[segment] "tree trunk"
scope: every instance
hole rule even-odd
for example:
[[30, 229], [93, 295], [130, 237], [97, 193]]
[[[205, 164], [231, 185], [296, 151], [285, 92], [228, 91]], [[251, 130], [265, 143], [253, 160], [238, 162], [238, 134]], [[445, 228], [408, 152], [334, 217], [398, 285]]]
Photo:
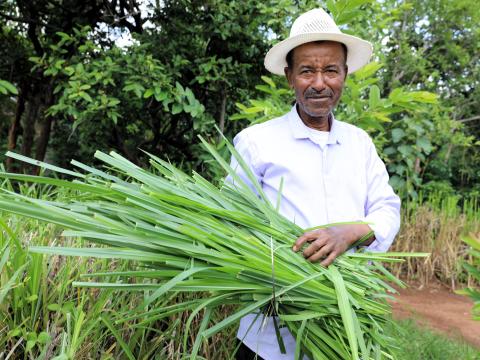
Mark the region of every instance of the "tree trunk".
[[[26, 115], [24, 119], [23, 125], [22, 140], [22, 147], [21, 152], [23, 156], [31, 157], [32, 150], [35, 134], [35, 122], [38, 116], [39, 110], [41, 103], [40, 97], [41, 95], [34, 91], [34, 95], [27, 104], [27, 110]], [[23, 170], [28, 166], [23, 165]]]
[[113, 130], [113, 133], [116, 144], [117, 149], [120, 149], [125, 157], [132, 162], [137, 165], [139, 164], [138, 158], [136, 154], [131, 151], [130, 150], [125, 143], [121, 135], [117, 129], [115, 125], [112, 130]]
[[[17, 142], [18, 135], [21, 129], [21, 118], [25, 110], [25, 98], [27, 94], [26, 87], [21, 87], [17, 100], [16, 108], [15, 112], [15, 116], [10, 127], [8, 135], [8, 144], [7, 149], [10, 151], [16, 150]], [[6, 158], [6, 165], [7, 171], [11, 172], [15, 170], [13, 170], [13, 158]]]
[[49, 139], [51, 131], [52, 121], [52, 116], [46, 116], [43, 121], [40, 128], [39, 135], [36, 142], [35, 157], [37, 160], [42, 161], [44, 160]]
[[[36, 141], [35, 158], [40, 161], [44, 161], [47, 148], [50, 136], [53, 119], [52, 116], [44, 115], [43, 121], [42, 121], [38, 137]], [[47, 88], [47, 95], [45, 101], [45, 112], [49, 107], [53, 105], [54, 101], [53, 86], [53, 82], [52, 80]]]

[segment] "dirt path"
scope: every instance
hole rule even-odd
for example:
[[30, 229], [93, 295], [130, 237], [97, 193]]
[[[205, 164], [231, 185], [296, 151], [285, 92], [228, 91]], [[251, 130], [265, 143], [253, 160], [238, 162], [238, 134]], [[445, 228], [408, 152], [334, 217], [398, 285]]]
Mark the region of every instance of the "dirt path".
[[418, 287], [412, 286], [405, 290], [399, 290], [400, 294], [397, 298], [397, 302], [393, 303], [393, 313], [395, 318], [400, 319], [410, 318], [415, 320], [420, 324], [425, 325], [434, 330], [442, 332], [453, 338], [462, 338], [476, 347], [480, 348], [480, 321], [476, 321], [472, 320], [470, 312], [473, 304], [469, 299], [451, 292], [440, 285], [432, 285], [426, 288], [420, 289]]

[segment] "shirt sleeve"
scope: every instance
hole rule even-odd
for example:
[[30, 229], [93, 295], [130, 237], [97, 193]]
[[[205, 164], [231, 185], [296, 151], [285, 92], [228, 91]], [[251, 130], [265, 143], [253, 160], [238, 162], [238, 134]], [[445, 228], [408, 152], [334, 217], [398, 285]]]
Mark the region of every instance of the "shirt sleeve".
[[367, 177], [367, 197], [365, 205], [365, 216], [364, 221], [369, 223], [375, 235], [375, 240], [367, 247], [367, 251], [386, 252], [391, 245], [400, 227], [400, 199], [394, 192], [388, 182], [389, 178], [385, 165], [378, 155], [374, 145], [370, 138], [368, 138], [367, 167], [366, 171]]
[[[233, 141], [235, 148], [253, 174], [257, 180], [260, 185], [262, 182], [262, 176], [256, 165], [258, 157], [257, 154], [256, 149], [250, 138], [246, 130], [242, 131], [236, 135]], [[236, 158], [233, 155], [231, 158], [230, 166], [234, 169], [236, 173], [242, 180], [245, 183], [258, 195], [258, 193], [250, 180], [247, 175], [238, 162]], [[225, 181], [235, 185], [235, 181], [229, 174], [225, 180]]]

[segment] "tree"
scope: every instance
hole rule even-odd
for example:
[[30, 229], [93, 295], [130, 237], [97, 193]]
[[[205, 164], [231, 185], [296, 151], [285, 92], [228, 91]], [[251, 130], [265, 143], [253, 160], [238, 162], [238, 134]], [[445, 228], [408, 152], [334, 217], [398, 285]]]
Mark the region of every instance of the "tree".
[[[139, 1], [108, 1], [42, 0], [31, 2], [16, 0], [0, 4], [0, 17], [5, 20], [1, 33], [0, 77], [14, 84], [19, 92], [17, 96], [0, 96], [5, 112], [10, 120], [8, 148], [43, 160], [49, 143], [49, 158], [64, 166], [69, 158], [76, 157], [88, 162], [95, 149], [116, 149], [136, 163], [142, 163], [143, 154], [139, 149], [161, 154], [186, 167], [204, 167], [204, 154], [198, 149], [196, 136], [200, 133], [212, 141], [218, 140], [215, 124], [230, 137], [248, 123], [226, 121], [236, 112], [235, 103], [248, 104], [249, 99], [271, 102], [276, 108], [263, 116], [269, 117], [283, 108], [278, 101], [290, 102], [294, 97], [274, 99], [271, 92], [261, 100], [256, 97], [255, 88], [269, 89], [268, 83], [257, 86], [262, 75], [267, 75], [263, 65], [264, 54], [272, 44], [286, 37], [293, 19], [302, 12], [320, 6], [328, 10], [344, 31], [370, 40], [374, 45], [374, 63], [363, 72], [351, 77], [342, 104], [337, 111], [347, 120], [366, 128], [374, 138], [398, 187], [409, 188], [413, 197], [421, 183], [445, 181], [451, 186], [468, 190], [480, 182], [480, 171], [477, 152], [468, 150], [478, 146], [480, 120], [478, 112], [479, 50], [478, 14], [470, 12], [471, 0], [452, 2], [444, 0], [389, 0], [378, 2], [371, 0], [330, 0], [321, 2], [310, 0], [228, 1], [169, 0], [146, 4]], [[131, 45], [118, 47], [111, 33], [131, 35]], [[273, 77], [277, 95], [282, 80]]]
[[385, 48], [384, 60], [386, 65], [382, 80], [384, 91], [398, 87], [415, 90], [424, 90], [434, 92], [439, 96], [443, 109], [437, 116], [446, 117], [454, 123], [429, 116], [429, 120], [433, 122], [437, 133], [443, 130], [437, 126], [443, 126], [444, 133], [440, 137], [430, 156], [422, 160], [420, 166], [425, 181], [448, 181], [456, 188], [472, 189], [480, 181], [480, 172], [477, 151], [479, 144], [473, 140], [480, 137], [480, 122], [478, 102], [480, 79], [480, 33], [477, 25], [480, 20], [480, 13], [472, 10], [473, 2], [468, 0], [457, 1], [435, 0], [425, 1], [413, 0], [411, 1], [388, 1], [378, 6], [377, 14], [382, 13], [385, 19], [392, 18], [388, 27], [382, 28], [382, 35]]
[[[0, 34], [0, 41], [7, 46], [2, 46], [2, 60], [0, 60], [0, 68], [4, 72], [0, 75], [16, 84], [19, 89], [15, 114], [12, 120], [9, 132], [8, 149], [13, 151], [19, 147], [18, 139], [21, 134], [21, 153], [42, 160], [45, 156], [46, 151], [54, 118], [45, 112], [57, 101], [54, 91], [56, 85], [55, 78], [49, 78], [39, 69], [32, 69], [33, 65], [28, 59], [32, 56], [42, 57], [47, 56], [55, 49], [55, 44], [62, 39], [58, 33], [73, 34], [75, 27], [87, 25], [93, 28], [104, 21], [112, 27], [127, 28], [131, 31], [141, 32], [143, 23], [138, 15], [139, 11], [139, 5], [135, 0], [127, 2], [108, 1], [100, 2], [94, 0], [84, 1], [69, 0], [53, 1], [48, 0], [28, 1], [20, 0], [5, 2], [0, 5], [0, 18], [5, 21]], [[73, 47], [63, 49], [65, 58], [73, 55], [77, 49]], [[7, 159], [7, 166], [11, 169], [13, 164]], [[8, 77], [3, 75], [8, 72]]]

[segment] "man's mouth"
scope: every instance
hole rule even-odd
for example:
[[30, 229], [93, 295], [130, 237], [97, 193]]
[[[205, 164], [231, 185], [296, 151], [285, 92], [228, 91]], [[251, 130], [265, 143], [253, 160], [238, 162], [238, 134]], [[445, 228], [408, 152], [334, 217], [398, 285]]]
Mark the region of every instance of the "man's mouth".
[[324, 99], [328, 99], [331, 97], [329, 96], [309, 96], [305, 98], [309, 99], [318, 100]]

